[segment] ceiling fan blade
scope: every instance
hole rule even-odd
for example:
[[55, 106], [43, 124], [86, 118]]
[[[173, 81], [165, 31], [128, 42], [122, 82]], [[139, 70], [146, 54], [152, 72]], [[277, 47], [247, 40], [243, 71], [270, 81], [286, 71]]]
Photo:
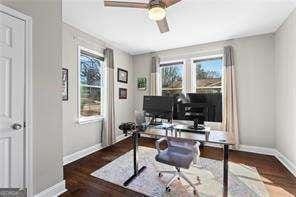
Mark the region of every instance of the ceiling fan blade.
[[182, 0], [162, 0], [162, 1], [166, 6], [167, 7], [171, 6], [181, 1]]
[[145, 3], [132, 2], [128, 2], [112, 1], [104, 1], [104, 5], [110, 7], [120, 7], [135, 8], [139, 8], [146, 9], [150, 6], [149, 5]]
[[164, 33], [169, 31], [169, 28], [166, 17], [165, 18], [159, 21], [156, 21], [158, 26], [161, 33]]

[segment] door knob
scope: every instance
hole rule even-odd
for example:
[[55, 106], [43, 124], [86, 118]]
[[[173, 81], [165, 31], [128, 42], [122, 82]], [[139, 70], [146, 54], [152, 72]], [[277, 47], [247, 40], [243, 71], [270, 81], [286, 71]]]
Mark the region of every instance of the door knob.
[[22, 125], [18, 123], [16, 123], [12, 125], [12, 128], [15, 130], [20, 130], [22, 127]]

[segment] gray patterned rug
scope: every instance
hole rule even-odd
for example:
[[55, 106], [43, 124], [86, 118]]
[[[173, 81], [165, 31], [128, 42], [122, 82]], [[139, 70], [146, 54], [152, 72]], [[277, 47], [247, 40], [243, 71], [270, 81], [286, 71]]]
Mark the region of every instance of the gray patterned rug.
[[[165, 174], [161, 177], [158, 177], [157, 170], [174, 170], [174, 168], [170, 166], [156, 162], [154, 158], [156, 154], [156, 150], [151, 148], [143, 147], [139, 147], [139, 166], [147, 165], [147, 167], [142, 174], [133, 181], [127, 188], [144, 194], [150, 196], [180, 196], [184, 197], [189, 196], [193, 196], [192, 188], [183, 180], [176, 180], [171, 186], [171, 192], [165, 192], [165, 185], [172, 175]], [[198, 165], [200, 167], [192, 166], [187, 170], [183, 170], [186, 176], [197, 186], [198, 196], [203, 196], [207, 197], [212, 196], [222, 196], [223, 165], [221, 161], [204, 158], [200, 158]], [[253, 196], [269, 196], [269, 195], [256, 169], [256, 168], [240, 164], [229, 162], [229, 196]], [[91, 174], [93, 176], [118, 185], [123, 186], [124, 181], [128, 179], [132, 174], [133, 168], [132, 164], [133, 158], [132, 151], [130, 151], [110, 163], [99, 169]], [[200, 181], [199, 183], [196, 176], [200, 176]]]

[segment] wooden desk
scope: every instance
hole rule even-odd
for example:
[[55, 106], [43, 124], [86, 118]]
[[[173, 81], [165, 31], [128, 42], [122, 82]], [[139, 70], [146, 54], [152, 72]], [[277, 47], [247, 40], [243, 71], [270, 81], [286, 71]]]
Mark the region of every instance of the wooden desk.
[[134, 131], [132, 134], [133, 143], [134, 157], [134, 173], [123, 185], [126, 186], [143, 171], [145, 170], [146, 166], [142, 166], [139, 170], [138, 165], [138, 138], [139, 134], [143, 134], [148, 135], [154, 137], [173, 137], [177, 138], [188, 139], [201, 142], [205, 142], [218, 144], [223, 145], [224, 149], [223, 166], [223, 197], [227, 197], [228, 193], [228, 163], [229, 149], [229, 145], [234, 145], [235, 143], [233, 134], [228, 132], [220, 131], [216, 131], [214, 130], [209, 132], [209, 135], [197, 133], [187, 132], [182, 131], [182, 126], [176, 126], [175, 128], [167, 129], [158, 129], [154, 127], [150, 127], [143, 131]]

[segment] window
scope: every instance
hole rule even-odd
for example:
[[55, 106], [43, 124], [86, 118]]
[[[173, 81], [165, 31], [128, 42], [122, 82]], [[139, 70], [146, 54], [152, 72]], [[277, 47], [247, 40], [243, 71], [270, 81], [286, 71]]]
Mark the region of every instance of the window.
[[220, 58], [203, 59], [199, 60], [195, 60], [194, 62], [196, 69], [196, 93], [214, 93], [221, 94], [222, 92], [222, 57], [218, 57]]
[[102, 111], [101, 94], [102, 96], [102, 87], [103, 61], [104, 61], [103, 57], [89, 50], [80, 48], [79, 53], [79, 90], [80, 92], [79, 97], [79, 115], [80, 119], [84, 119], [95, 118], [101, 115]]
[[172, 63], [160, 64], [161, 72], [161, 87], [162, 95], [165, 96], [170, 96], [182, 92], [182, 90], [183, 84], [182, 86], [183, 80], [183, 62], [174, 62]]
[[193, 86], [197, 94], [200, 94], [200, 98], [205, 98], [209, 105], [208, 120], [210, 122], [222, 122], [222, 67], [223, 63], [222, 56], [216, 56], [218, 57], [194, 60], [193, 62], [194, 70], [195, 68], [193, 79], [195, 79]]

